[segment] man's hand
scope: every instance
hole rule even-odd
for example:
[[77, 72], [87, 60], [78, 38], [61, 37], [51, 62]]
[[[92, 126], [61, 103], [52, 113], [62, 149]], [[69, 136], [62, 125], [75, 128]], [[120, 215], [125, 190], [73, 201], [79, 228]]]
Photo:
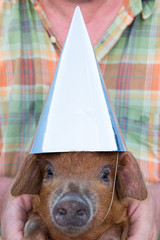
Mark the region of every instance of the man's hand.
[[[159, 202], [160, 196], [160, 183], [156, 183], [158, 184], [153, 184], [149, 189], [149, 195], [147, 199], [143, 201], [133, 200], [130, 201], [128, 209], [128, 215], [130, 219], [129, 236], [127, 240], [157, 240], [158, 238], [158, 234], [160, 230], [160, 200]], [[115, 236], [114, 235], [112, 231], [111, 232], [105, 233], [98, 239], [101, 240], [106, 240], [110, 239], [111, 236]]]
[[160, 195], [160, 183], [152, 185], [149, 189], [149, 194], [148, 198], [144, 201], [140, 202], [133, 200], [130, 203], [128, 210], [128, 214], [130, 219], [130, 223], [129, 236], [128, 240], [157, 240], [158, 238], [159, 229], [160, 223], [160, 201], [159, 203]]
[[128, 214], [130, 218], [129, 238], [127, 239], [130, 240], [157, 240], [158, 238], [158, 231], [157, 226], [155, 221], [156, 217], [155, 218], [154, 207], [151, 198], [149, 198], [143, 202], [131, 201], [128, 211]]
[[3, 207], [1, 219], [1, 229], [2, 239], [5, 240], [21, 240], [23, 237], [23, 231], [25, 223], [27, 220], [27, 213], [31, 210], [32, 206], [32, 200], [30, 196], [28, 196], [24, 195], [14, 199], [11, 197], [9, 197], [3, 205]]

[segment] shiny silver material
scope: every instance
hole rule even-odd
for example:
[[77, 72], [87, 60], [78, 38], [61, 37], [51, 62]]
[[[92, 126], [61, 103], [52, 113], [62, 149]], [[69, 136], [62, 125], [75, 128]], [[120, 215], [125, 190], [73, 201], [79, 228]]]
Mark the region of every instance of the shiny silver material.
[[64, 152], [75, 151], [125, 151], [126, 149], [113, 113], [111, 106], [103, 81], [94, 53], [79, 7], [77, 7], [74, 14], [67, 38], [65, 42], [64, 46], [50, 90], [41, 118], [39, 123], [37, 132], [30, 153]]

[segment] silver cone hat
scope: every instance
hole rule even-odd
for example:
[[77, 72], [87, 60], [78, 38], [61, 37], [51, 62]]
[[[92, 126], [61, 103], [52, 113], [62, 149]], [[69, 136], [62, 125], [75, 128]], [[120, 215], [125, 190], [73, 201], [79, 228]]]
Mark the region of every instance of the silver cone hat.
[[41, 116], [33, 143], [30, 152], [31, 154], [38, 153], [60, 152], [81, 151], [126, 151], [125, 145], [118, 126], [116, 118], [113, 112], [109, 98], [104, 85], [103, 81], [89, 37], [80, 9], [77, 7], [75, 11], [67, 37], [61, 54], [54, 78]]

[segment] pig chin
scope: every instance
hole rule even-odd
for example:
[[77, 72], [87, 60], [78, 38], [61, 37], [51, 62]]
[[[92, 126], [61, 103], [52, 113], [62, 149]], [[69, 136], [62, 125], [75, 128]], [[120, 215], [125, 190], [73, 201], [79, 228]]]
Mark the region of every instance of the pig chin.
[[75, 237], [86, 232], [89, 228], [90, 224], [89, 223], [84, 226], [82, 227], [75, 227], [71, 226], [65, 227], [56, 226], [60, 232], [68, 236], [69, 237]]
[[95, 208], [93, 200], [93, 196], [92, 195], [92, 199], [85, 195], [82, 195], [78, 193], [72, 192], [67, 192], [59, 199], [53, 204], [52, 209], [52, 219], [55, 225], [58, 230], [66, 235], [71, 236], [75, 236], [83, 233], [88, 230], [92, 221], [93, 217], [95, 213]]

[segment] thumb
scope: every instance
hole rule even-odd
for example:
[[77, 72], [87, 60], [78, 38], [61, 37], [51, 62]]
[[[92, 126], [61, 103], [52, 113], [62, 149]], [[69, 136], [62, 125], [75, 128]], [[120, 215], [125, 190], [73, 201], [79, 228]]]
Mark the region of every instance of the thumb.
[[129, 231], [129, 235], [128, 240], [157, 240], [157, 234], [156, 227], [153, 220], [154, 218], [152, 212], [152, 210], [150, 204], [150, 200], [149, 198], [142, 202], [135, 201], [131, 201], [128, 210], [128, 214], [130, 221]]

